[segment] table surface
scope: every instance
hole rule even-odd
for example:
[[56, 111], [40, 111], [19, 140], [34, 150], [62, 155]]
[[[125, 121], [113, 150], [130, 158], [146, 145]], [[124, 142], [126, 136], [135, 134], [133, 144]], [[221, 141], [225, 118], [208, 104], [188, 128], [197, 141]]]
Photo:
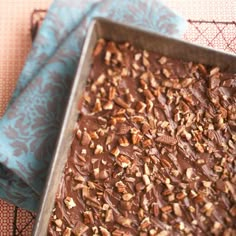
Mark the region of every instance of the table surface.
[[[3, 115], [10, 97], [13, 91], [18, 78], [31, 47], [30, 22], [30, 15], [34, 9], [47, 9], [52, 0], [36, 0], [32, 1], [28, 0], [9, 0], [5, 1], [0, 1], [0, 116]], [[236, 0], [165, 0], [165, 4], [179, 13], [187, 19], [197, 20], [236, 21]], [[0, 236], [6, 236], [13, 235], [13, 224], [15, 211], [15, 207], [1, 200], [0, 201]], [[32, 214], [24, 210], [20, 209], [18, 211], [17, 223], [18, 233], [15, 235], [23, 235], [27, 236], [31, 234], [33, 222], [32, 218]], [[236, 40], [232, 42], [231, 38], [234, 39], [236, 35], [236, 28], [234, 24], [234, 28], [230, 29], [229, 32], [226, 32], [226, 36], [231, 42], [232, 46], [236, 51]], [[214, 30], [213, 31], [205, 32], [206, 37], [200, 37], [196, 43], [207, 44], [206, 38], [215, 37], [213, 34]], [[220, 48], [224, 48], [222, 45], [222, 40], [220, 37], [216, 37], [212, 46]], [[194, 41], [195, 34], [193, 30], [188, 30], [185, 36], [189, 41]], [[27, 226], [24, 230], [25, 224]]]

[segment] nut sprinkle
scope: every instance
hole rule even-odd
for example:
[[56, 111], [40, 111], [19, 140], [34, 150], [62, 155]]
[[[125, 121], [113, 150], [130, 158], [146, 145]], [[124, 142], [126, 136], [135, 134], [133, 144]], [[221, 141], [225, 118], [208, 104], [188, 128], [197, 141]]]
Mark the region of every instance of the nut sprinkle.
[[236, 235], [236, 78], [236, 74], [223, 73], [220, 68], [172, 59], [162, 55], [136, 48], [128, 42], [120, 44], [99, 39], [93, 53], [93, 63], [79, 111], [80, 113], [71, 150], [57, 196], [48, 229], [48, 235], [77, 236], [82, 235], [113, 236], [204, 235]]

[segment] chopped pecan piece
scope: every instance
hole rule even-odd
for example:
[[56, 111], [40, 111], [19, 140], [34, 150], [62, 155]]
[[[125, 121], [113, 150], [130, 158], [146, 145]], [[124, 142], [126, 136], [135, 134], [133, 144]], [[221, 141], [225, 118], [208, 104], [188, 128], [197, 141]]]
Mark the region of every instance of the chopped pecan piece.
[[159, 59], [159, 63], [162, 65], [166, 63], [167, 62], [167, 58], [163, 56]]
[[98, 112], [102, 111], [102, 107], [101, 102], [99, 98], [96, 98], [95, 104], [94, 107], [93, 112]]
[[75, 202], [74, 202], [73, 198], [72, 198], [68, 196], [68, 198], [67, 196], [64, 200], [64, 202], [68, 209], [70, 209], [76, 206]]
[[78, 221], [74, 228], [72, 230], [73, 233], [77, 236], [77, 235], [80, 236], [84, 234], [85, 232], [89, 230], [89, 227], [86, 225], [79, 221]]
[[123, 193], [122, 199], [125, 201], [129, 201], [135, 196], [133, 194], [129, 193], [125, 193], [124, 195]]
[[213, 68], [210, 72], [210, 76], [212, 76], [216, 74], [220, 71], [220, 68], [218, 67]]
[[142, 135], [138, 133], [134, 133], [133, 135], [132, 133], [132, 142], [133, 144], [137, 144], [141, 141], [142, 137]]
[[109, 97], [108, 95], [109, 100], [113, 100], [114, 99], [116, 95], [116, 91], [115, 87], [110, 87], [109, 90]]
[[204, 153], [204, 149], [203, 145], [198, 142], [196, 142], [195, 145], [196, 150], [201, 153]]
[[173, 209], [176, 216], [182, 217], [182, 211], [179, 204], [178, 203], [174, 203], [173, 205]]
[[145, 109], [147, 105], [144, 103], [140, 101], [138, 101], [136, 105], [136, 111], [139, 113], [144, 113], [145, 111]]
[[149, 217], [147, 217], [143, 219], [140, 225], [141, 229], [143, 230], [147, 228], [151, 225], [151, 222]]
[[95, 149], [94, 152], [95, 155], [100, 154], [103, 152], [103, 146], [102, 146], [98, 144]]
[[168, 69], [164, 68], [162, 71], [162, 72], [165, 76], [166, 78], [170, 78], [171, 73], [170, 72]]
[[63, 236], [71, 236], [72, 230], [71, 228], [67, 227], [66, 228], [63, 233]]
[[89, 144], [91, 140], [91, 138], [88, 132], [86, 131], [84, 131], [82, 135], [81, 144], [84, 146], [90, 145]]
[[112, 222], [114, 219], [112, 209], [109, 209], [106, 211], [105, 222]]
[[61, 228], [63, 223], [61, 219], [57, 219], [53, 222], [55, 223], [57, 227]]
[[172, 206], [171, 205], [167, 205], [163, 207], [162, 206], [161, 211], [164, 213], [168, 213], [172, 212]]
[[119, 142], [120, 146], [125, 147], [129, 146], [130, 144], [128, 140], [124, 135], [123, 137], [119, 138]]
[[126, 109], [130, 107], [129, 106], [124, 100], [119, 97], [116, 97], [114, 100], [116, 104]]
[[123, 168], [128, 168], [126, 167], [130, 166], [131, 163], [128, 157], [124, 155], [120, 154], [119, 157], [118, 155], [116, 160], [119, 165]]
[[92, 211], [85, 211], [84, 214], [84, 224], [94, 224], [94, 219]]
[[[125, 236], [126, 234], [126, 232], [120, 229], [116, 229], [112, 232], [112, 236]], [[127, 236], [128, 236], [128, 235], [127, 234]], [[130, 235], [129, 234], [129, 236], [130, 236]]]
[[141, 177], [143, 177], [143, 180], [146, 186], [150, 184], [151, 183], [149, 178], [148, 175], [145, 174]]
[[157, 138], [156, 139], [157, 142], [164, 144], [171, 145], [175, 145], [177, 144], [177, 140], [173, 137], [168, 135], [164, 135], [160, 136]]
[[111, 152], [115, 157], [118, 157], [120, 153], [120, 151], [118, 147], [116, 147], [112, 149]]
[[102, 236], [111, 236], [111, 234], [105, 227], [99, 226]]
[[105, 45], [105, 40], [103, 39], [99, 39], [93, 52], [93, 56], [95, 57], [99, 55], [102, 51]]
[[149, 89], [144, 89], [144, 91], [143, 92], [146, 98], [152, 101], [155, 100], [155, 97]]
[[236, 217], [236, 205], [234, 205], [230, 210], [230, 214], [234, 217]]
[[115, 220], [116, 220], [116, 222], [125, 227], [131, 227], [132, 221], [130, 218], [127, 218], [120, 215], [118, 215]]
[[111, 101], [109, 101], [103, 105], [103, 109], [106, 110], [112, 110], [113, 108], [113, 102]]
[[176, 199], [181, 200], [182, 200], [186, 197], [186, 193], [184, 192], [180, 192], [176, 194]]

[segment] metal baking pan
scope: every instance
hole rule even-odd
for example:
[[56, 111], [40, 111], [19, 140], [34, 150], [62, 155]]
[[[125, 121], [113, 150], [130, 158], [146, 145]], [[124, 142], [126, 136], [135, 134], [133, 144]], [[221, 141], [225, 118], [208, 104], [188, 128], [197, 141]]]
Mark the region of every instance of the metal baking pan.
[[64, 167], [69, 153], [73, 137], [73, 131], [78, 115], [77, 105], [85, 86], [89, 73], [92, 62], [92, 53], [96, 43], [99, 38], [103, 38], [109, 40], [113, 40], [117, 42], [123, 42], [128, 41], [138, 48], [153, 51], [166, 56], [183, 60], [197, 62], [209, 65], [215, 65], [226, 71], [232, 72], [236, 73], [236, 56], [232, 54], [228, 54], [205, 47], [198, 46], [187, 42], [140, 29], [126, 25], [121, 24], [102, 18], [96, 18], [91, 24], [89, 28], [82, 52], [77, 72], [74, 81], [68, 104], [57, 144], [50, 168], [43, 196], [42, 195], [41, 203], [35, 224], [33, 235], [36, 236], [42, 236], [47, 234], [47, 229], [51, 212], [53, 207], [56, 194], [63, 172]]

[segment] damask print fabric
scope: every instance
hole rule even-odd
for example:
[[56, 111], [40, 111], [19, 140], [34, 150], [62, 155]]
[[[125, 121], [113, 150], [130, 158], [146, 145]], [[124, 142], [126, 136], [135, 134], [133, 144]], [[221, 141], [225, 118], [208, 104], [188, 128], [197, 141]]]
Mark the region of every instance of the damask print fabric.
[[85, 36], [90, 23], [95, 17], [103, 17], [141, 27], [145, 29], [177, 37], [180, 37], [186, 28], [186, 21], [167, 8], [163, 4], [156, 0], [144, 1], [146, 0], [133, 0], [125, 1], [115, 0], [111, 1], [107, 0], [82, 0], [78, 1], [70, 0], [56, 0], [49, 10], [45, 20], [34, 43], [30, 54], [21, 75], [7, 110], [0, 122], [0, 128], [1, 132], [0, 141], [0, 197], [18, 206], [32, 211], [36, 211], [46, 178], [47, 172], [56, 142], [68, 97], [72, 81], [75, 74]]

